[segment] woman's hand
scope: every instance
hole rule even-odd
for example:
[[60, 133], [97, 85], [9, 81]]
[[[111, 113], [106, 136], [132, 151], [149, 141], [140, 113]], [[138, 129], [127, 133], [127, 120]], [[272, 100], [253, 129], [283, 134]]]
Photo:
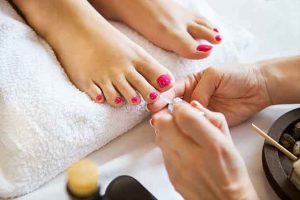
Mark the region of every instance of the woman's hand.
[[[211, 67], [195, 75], [192, 75], [183, 80], [179, 81], [173, 89], [164, 94], [166, 96], [171, 99], [177, 96], [183, 96], [185, 101], [189, 102], [192, 100], [197, 100], [204, 106], [214, 111], [220, 112], [224, 114], [230, 126], [236, 125], [244, 121], [257, 112], [270, 105], [271, 105], [271, 101], [268, 92], [264, 78], [259, 67], [254, 66], [247, 66], [240, 65], [228, 67], [224, 66], [221, 68]], [[166, 104], [161, 100], [154, 104], [149, 104], [148, 107], [152, 112], [156, 112], [163, 108]]]
[[249, 178], [246, 168], [242, 159], [233, 145], [225, 119], [222, 114], [209, 111], [196, 102], [192, 102], [193, 107], [186, 103], [175, 104], [173, 113], [171, 114], [164, 110], [154, 114], [151, 121], [156, 133], [156, 141], [162, 151], [166, 167], [171, 181], [177, 191], [187, 200], [212, 199], [216, 200], [221, 199], [233, 200], [238, 199], [249, 199], [253, 200], [258, 199]]

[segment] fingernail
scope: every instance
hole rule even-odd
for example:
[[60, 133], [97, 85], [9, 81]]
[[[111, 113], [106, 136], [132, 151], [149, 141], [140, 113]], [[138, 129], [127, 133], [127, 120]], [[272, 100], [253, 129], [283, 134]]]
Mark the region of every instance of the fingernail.
[[150, 99], [152, 100], [156, 100], [158, 98], [159, 94], [156, 92], [151, 92], [149, 95]]
[[123, 101], [124, 100], [120, 97], [116, 97], [115, 100], [116, 105], [117, 104], [121, 104]]
[[199, 51], [206, 52], [210, 51], [213, 47], [210, 45], [204, 45], [202, 44], [198, 46], [197, 49]]
[[216, 41], [221, 41], [222, 39], [220, 35], [218, 35], [215, 37]]
[[146, 104], [145, 110], [150, 113], [151, 112]]
[[131, 98], [131, 102], [135, 104], [140, 102], [140, 97], [139, 96], [135, 96]]
[[214, 28], [213, 31], [214, 31], [218, 33], [219, 33], [219, 30], [216, 28]]
[[172, 80], [171, 76], [167, 74], [162, 74], [164, 75], [160, 75], [157, 80], [157, 82], [161, 89], [162, 88], [163, 88], [171, 84]]
[[154, 127], [154, 119], [150, 119], [150, 121], [149, 122], [151, 127]]
[[196, 108], [201, 108], [199, 109], [204, 108], [203, 105], [198, 102], [199, 101], [193, 100], [191, 103], [192, 106]]
[[97, 103], [98, 102], [102, 101], [103, 97], [102, 95], [97, 95], [95, 99], [96, 99]]

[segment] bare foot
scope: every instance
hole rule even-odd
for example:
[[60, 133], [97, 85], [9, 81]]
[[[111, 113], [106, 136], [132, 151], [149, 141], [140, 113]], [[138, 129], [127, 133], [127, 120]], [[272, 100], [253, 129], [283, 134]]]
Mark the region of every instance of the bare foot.
[[172, 0], [109, 0], [111, 1], [103, 0], [89, 0], [92, 5], [105, 17], [109, 19], [124, 22], [143, 35], [152, 42], [158, 46], [167, 50], [172, 51], [186, 58], [195, 59], [199, 59], [207, 57], [212, 49], [211, 45], [200, 44], [195, 40], [199, 39], [203, 39], [208, 41], [213, 44], [217, 44], [221, 42], [222, 39], [218, 32], [218, 29], [211, 25], [203, 16], [195, 15]]
[[30, 13], [24, 11], [26, 17], [36, 30], [51, 44], [70, 79], [79, 89], [85, 92], [94, 100], [98, 102], [103, 102], [105, 98], [109, 104], [113, 106], [119, 106], [123, 104], [125, 99], [129, 103], [134, 105], [139, 104], [141, 100], [140, 95], [148, 102], [153, 102], [157, 100], [160, 92], [168, 90], [172, 85], [174, 79], [170, 72], [149, 55], [141, 48], [112, 26], [86, 1], [60, 0], [45, 1], [33, 0], [29, 0], [25, 5], [21, 3], [20, 8], [30, 5], [31, 1], [36, 6], [31, 6]]

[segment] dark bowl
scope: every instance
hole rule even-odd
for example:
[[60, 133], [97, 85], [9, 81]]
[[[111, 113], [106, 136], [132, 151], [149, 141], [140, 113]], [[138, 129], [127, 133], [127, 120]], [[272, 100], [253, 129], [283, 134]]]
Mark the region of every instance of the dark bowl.
[[[293, 185], [289, 179], [290, 174], [292, 170], [293, 161], [286, 156], [274, 147], [269, 144], [270, 143], [265, 142], [263, 147], [262, 158], [263, 165], [264, 171], [269, 182], [272, 187], [279, 197], [284, 200], [300, 200], [300, 191]], [[300, 108], [298, 108], [293, 110], [286, 113], [276, 120], [268, 131], [268, 135], [278, 142], [279, 142], [281, 135], [285, 132], [290, 132], [294, 124], [300, 121]]]

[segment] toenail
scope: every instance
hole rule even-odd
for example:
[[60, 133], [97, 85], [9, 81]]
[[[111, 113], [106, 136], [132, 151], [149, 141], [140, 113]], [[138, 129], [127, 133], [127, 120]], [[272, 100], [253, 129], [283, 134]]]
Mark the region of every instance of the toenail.
[[160, 75], [157, 80], [158, 86], [159, 84], [160, 88], [163, 88], [171, 84], [172, 79], [170, 75], [166, 74], [162, 74], [164, 75]]
[[131, 98], [131, 102], [135, 104], [135, 103], [139, 103], [140, 101], [140, 97], [139, 96], [135, 96]]
[[123, 101], [124, 100], [120, 97], [116, 97], [115, 100], [116, 105], [117, 104], [121, 104]]
[[214, 28], [213, 31], [219, 33], [219, 30], [216, 28]]
[[210, 45], [206, 45], [202, 44], [198, 46], [197, 49], [198, 51], [202, 51], [205, 52], [210, 51], [213, 47]]
[[156, 100], [158, 98], [159, 94], [156, 92], [151, 92], [149, 95], [150, 99], [152, 100]]
[[96, 98], [97, 103], [98, 102], [102, 101], [103, 97], [102, 95], [97, 95]]
[[216, 41], [221, 41], [222, 39], [220, 35], [218, 35], [215, 37]]

